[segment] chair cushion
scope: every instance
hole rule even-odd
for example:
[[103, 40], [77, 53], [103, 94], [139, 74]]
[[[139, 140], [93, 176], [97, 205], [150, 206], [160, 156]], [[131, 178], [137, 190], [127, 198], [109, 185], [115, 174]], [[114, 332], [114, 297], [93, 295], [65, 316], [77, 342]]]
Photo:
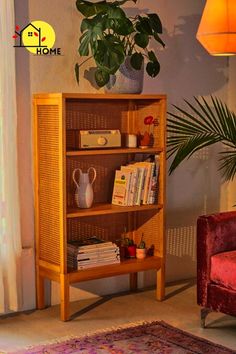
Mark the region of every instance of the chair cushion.
[[236, 250], [232, 251], [224, 252], [217, 254], [213, 255], [211, 258], [211, 265], [210, 278], [213, 282], [217, 284], [236, 291]]

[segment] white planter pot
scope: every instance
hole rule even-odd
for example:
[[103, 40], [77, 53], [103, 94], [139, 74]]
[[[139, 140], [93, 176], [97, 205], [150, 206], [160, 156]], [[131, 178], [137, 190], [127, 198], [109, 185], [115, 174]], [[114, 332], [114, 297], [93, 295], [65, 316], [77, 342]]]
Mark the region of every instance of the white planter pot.
[[141, 93], [143, 88], [144, 66], [142, 66], [141, 70], [137, 70], [133, 69], [130, 63], [130, 57], [127, 57], [124, 62], [120, 67], [120, 68], [115, 75], [111, 75], [110, 78], [110, 82], [106, 85], [105, 90], [108, 93], [114, 93], [133, 94], [131, 93], [139, 94]]
[[136, 258], [139, 259], [144, 259], [146, 256], [146, 249], [142, 249], [138, 248], [136, 250]]

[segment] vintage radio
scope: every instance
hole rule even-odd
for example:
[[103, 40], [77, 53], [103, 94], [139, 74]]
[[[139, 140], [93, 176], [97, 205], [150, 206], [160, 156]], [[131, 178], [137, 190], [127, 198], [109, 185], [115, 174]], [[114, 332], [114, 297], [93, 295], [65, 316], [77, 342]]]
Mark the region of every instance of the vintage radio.
[[121, 147], [121, 135], [119, 130], [80, 130], [79, 135], [79, 148], [84, 149], [108, 148]]

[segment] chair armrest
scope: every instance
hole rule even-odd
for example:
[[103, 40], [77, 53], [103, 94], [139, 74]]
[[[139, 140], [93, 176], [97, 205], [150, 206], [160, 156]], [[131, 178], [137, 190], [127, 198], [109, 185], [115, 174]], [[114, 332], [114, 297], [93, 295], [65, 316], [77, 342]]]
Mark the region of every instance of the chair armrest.
[[204, 216], [200, 216], [197, 221], [197, 292], [198, 304], [203, 306], [207, 306], [207, 286], [210, 281], [210, 260], [212, 255], [222, 252], [236, 249], [236, 211], [232, 211], [228, 212], [220, 213]]

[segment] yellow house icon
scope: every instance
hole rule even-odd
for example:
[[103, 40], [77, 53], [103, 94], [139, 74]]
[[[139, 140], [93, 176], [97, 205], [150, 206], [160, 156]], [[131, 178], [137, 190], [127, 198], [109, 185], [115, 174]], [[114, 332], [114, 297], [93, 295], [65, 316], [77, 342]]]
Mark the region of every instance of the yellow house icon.
[[45, 39], [44, 37], [42, 40], [41, 29], [40, 27], [37, 27], [31, 23], [28, 24], [28, 25], [23, 28], [20, 32], [15, 32], [18, 36], [20, 40], [20, 44], [15, 46], [16, 47], [30, 47], [34, 48], [41, 47], [47, 47], [47, 45], [42, 45], [42, 43]]
[[25, 26], [20, 32], [19, 26], [16, 26], [15, 33], [12, 38], [18, 41], [17, 45], [14, 45], [14, 47], [27, 49], [30, 52], [37, 55], [47, 54], [54, 44], [56, 38], [54, 30], [51, 25], [50, 25], [44, 21], [33, 21]]
[[37, 47], [41, 46], [41, 29], [36, 27], [30, 23], [20, 32], [24, 46], [27, 47]]

